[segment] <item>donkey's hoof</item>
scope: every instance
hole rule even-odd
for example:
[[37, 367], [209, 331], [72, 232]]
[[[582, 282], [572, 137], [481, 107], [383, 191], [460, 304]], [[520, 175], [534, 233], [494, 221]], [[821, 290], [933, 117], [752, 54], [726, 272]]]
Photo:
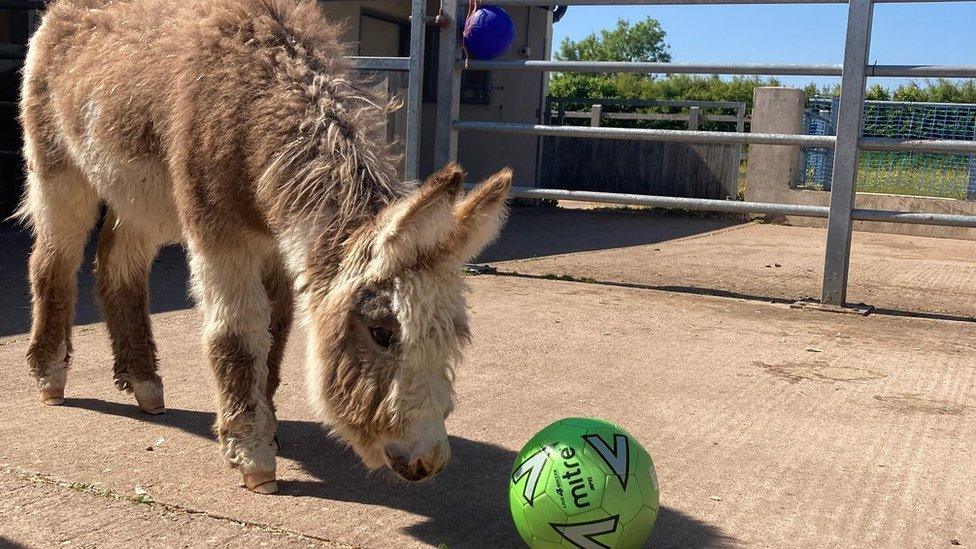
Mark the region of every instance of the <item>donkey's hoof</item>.
[[154, 415], [165, 413], [164, 397], [162, 384], [158, 381], [148, 380], [147, 381], [135, 382], [132, 383], [133, 391], [139, 407], [146, 413]]
[[48, 389], [42, 389], [40, 392], [40, 398], [43, 403], [50, 406], [61, 406], [64, 402], [64, 392], [63, 388], [58, 389], [50, 388]]
[[64, 390], [66, 385], [67, 375], [67, 367], [65, 361], [48, 363], [46, 374], [37, 378], [40, 399], [44, 404], [52, 406], [58, 406], [64, 404]]
[[278, 486], [276, 480], [275, 473], [271, 472], [257, 472], [253, 473], [243, 473], [244, 481], [245, 485], [250, 491], [261, 494], [275, 494], [278, 490]]

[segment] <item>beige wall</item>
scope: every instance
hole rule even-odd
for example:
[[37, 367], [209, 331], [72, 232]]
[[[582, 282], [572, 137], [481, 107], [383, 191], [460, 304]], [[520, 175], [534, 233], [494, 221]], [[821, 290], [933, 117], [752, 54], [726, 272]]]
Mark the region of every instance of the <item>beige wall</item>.
[[347, 25], [345, 31], [341, 36], [341, 40], [353, 45], [353, 53], [358, 53], [357, 43], [360, 35], [360, 13], [361, 7], [365, 7], [370, 11], [382, 13], [407, 21], [410, 15], [410, 4], [406, 2], [372, 1], [365, 3], [350, 1], [323, 2], [324, 11], [329, 18]]
[[[463, 133], [459, 136], [458, 161], [470, 172], [469, 180], [485, 177], [504, 166], [510, 166], [515, 170], [515, 185], [536, 186], [536, 166], [539, 150], [539, 140], [535, 137], [480, 133]], [[543, 95], [544, 74], [536, 72], [496, 71], [491, 76], [491, 103], [487, 105], [460, 105], [460, 118], [470, 120], [537, 123]], [[519, 53], [520, 47], [528, 45], [531, 51], [530, 59], [545, 59], [548, 55], [551, 12], [538, 8], [513, 7], [506, 9], [512, 17], [516, 28], [515, 40], [505, 59], [525, 59]], [[327, 16], [348, 25], [342, 39], [354, 44], [360, 35], [359, 13], [362, 5], [371, 11], [385, 13], [405, 20], [409, 18], [410, 7], [408, 2], [373, 2], [363, 3], [351, 2], [331, 2], [324, 4]], [[435, 106], [433, 102], [425, 102], [422, 112], [421, 153], [421, 173], [429, 173], [434, 170], [433, 161]], [[428, 14], [436, 13], [439, 3], [435, 0], [428, 0]]]
[[[534, 136], [519, 136], [503, 134], [473, 133], [460, 133], [458, 148], [459, 160], [470, 173], [472, 179], [489, 175], [503, 166], [511, 166], [515, 173], [514, 184], [520, 186], [537, 186], [536, 173], [536, 164], [539, 151], [539, 139]], [[532, 123], [538, 123], [540, 106], [543, 99], [542, 90], [544, 73], [523, 71], [494, 71], [491, 77], [491, 105], [461, 105], [460, 118], [468, 120]], [[548, 29], [552, 13], [538, 8], [507, 8], [516, 25], [516, 38], [505, 59], [526, 59], [519, 55], [519, 49], [526, 44], [531, 48], [531, 59], [544, 59], [547, 53]]]

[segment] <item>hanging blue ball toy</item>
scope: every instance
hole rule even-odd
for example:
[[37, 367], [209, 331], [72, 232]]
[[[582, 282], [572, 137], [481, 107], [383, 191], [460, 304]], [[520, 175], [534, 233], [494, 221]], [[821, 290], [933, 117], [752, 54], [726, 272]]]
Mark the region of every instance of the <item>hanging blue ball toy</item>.
[[481, 60], [491, 60], [499, 57], [507, 51], [513, 42], [515, 30], [513, 21], [507, 12], [499, 6], [487, 6], [479, 7], [468, 16], [465, 22], [463, 32], [463, 42], [469, 56]]

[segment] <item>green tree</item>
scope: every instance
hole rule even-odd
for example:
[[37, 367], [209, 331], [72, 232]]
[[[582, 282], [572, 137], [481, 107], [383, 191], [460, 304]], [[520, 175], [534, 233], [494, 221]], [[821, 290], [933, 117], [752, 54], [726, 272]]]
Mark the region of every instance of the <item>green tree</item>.
[[879, 84], [875, 84], [866, 91], [866, 99], [870, 100], [891, 101], [891, 91]]
[[671, 60], [670, 48], [664, 41], [666, 34], [657, 20], [649, 17], [644, 20], [634, 23], [619, 18], [615, 28], [601, 30], [599, 36], [595, 32], [577, 42], [565, 37], [555, 55], [556, 60], [577, 61], [657, 62], [667, 62]]
[[[661, 62], [671, 61], [670, 48], [665, 42], [666, 33], [655, 19], [649, 17], [644, 20], [634, 23], [619, 18], [616, 27], [593, 33], [579, 40], [564, 39], [554, 56], [556, 60], [571, 61]], [[550, 94], [561, 97], [611, 97], [641, 96], [637, 93], [642, 83], [650, 80], [652, 76], [631, 73], [609, 74], [555, 73], [550, 78]]]
[[[777, 79], [739, 76], [727, 78], [717, 76], [673, 75], [663, 78], [655, 78], [650, 74], [627, 73], [598, 74], [584, 73], [553, 73], [550, 78], [549, 94], [555, 97], [702, 100], [742, 101], [751, 105], [753, 92], [756, 87], [781, 85]], [[615, 27], [591, 34], [579, 40], [564, 39], [554, 56], [558, 61], [671, 62], [671, 50], [665, 39], [667, 35], [658, 21], [649, 17], [635, 24], [619, 18]], [[898, 86], [895, 90], [876, 84], [866, 91], [866, 99], [925, 102], [976, 103], [976, 83], [972, 80], [954, 80], [941, 79], [933, 81], [912, 82]], [[841, 92], [839, 83], [819, 86], [812, 82], [803, 88], [808, 96], [837, 96]]]

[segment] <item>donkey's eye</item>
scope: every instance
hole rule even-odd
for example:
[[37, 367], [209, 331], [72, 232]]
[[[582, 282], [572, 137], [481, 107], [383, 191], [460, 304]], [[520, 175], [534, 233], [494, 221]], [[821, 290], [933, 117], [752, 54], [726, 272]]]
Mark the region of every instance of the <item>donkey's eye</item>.
[[378, 326], [374, 326], [369, 329], [370, 336], [377, 345], [385, 349], [389, 349], [394, 343], [394, 337], [392, 331], [386, 327]]

